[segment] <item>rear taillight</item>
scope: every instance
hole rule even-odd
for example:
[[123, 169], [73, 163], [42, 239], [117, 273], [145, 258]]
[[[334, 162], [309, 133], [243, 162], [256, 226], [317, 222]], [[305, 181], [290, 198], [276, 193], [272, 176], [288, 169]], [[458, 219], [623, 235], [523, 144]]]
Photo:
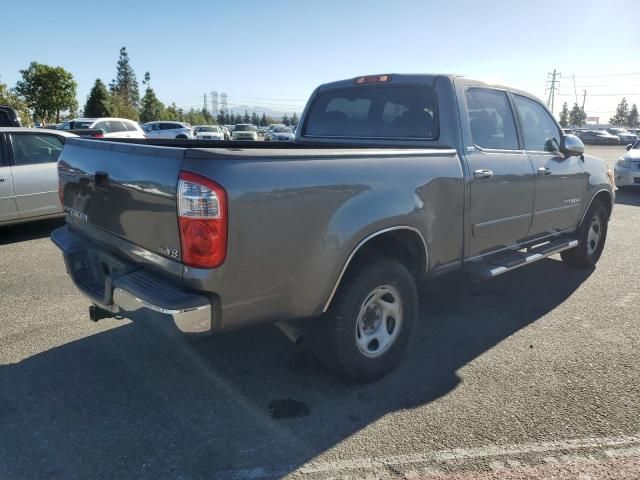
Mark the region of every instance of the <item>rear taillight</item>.
[[104, 138], [104, 134], [101, 130], [100, 132], [95, 133], [91, 135], [91, 138]]
[[212, 180], [197, 174], [182, 171], [179, 178], [177, 199], [179, 224], [182, 252], [182, 260], [187, 265], [200, 268], [214, 268], [219, 266], [225, 261], [227, 246], [227, 198], [225, 190]]

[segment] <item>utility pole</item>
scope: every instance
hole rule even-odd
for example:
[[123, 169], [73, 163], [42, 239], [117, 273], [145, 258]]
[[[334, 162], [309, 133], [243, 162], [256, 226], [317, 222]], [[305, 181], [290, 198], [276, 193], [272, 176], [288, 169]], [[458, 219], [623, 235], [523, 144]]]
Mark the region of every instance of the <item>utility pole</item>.
[[554, 107], [555, 95], [556, 91], [559, 87], [560, 83], [559, 78], [562, 75], [554, 69], [554, 71], [548, 73], [548, 77], [551, 77], [551, 80], [547, 80], [547, 84], [551, 85], [545, 91], [549, 91], [549, 97], [548, 95], [547, 105], [551, 110], [552, 113], [554, 113]]
[[582, 108], [584, 111], [585, 106], [587, 91], [585, 90], [584, 89], [583, 94]]
[[572, 75], [574, 88], [575, 101], [576, 105], [578, 102], [577, 90], [576, 87], [575, 74]]
[[218, 92], [216, 91], [212, 91], [210, 92], [211, 100], [211, 112], [214, 117], [217, 116], [218, 110]]
[[228, 108], [228, 98], [227, 93], [221, 93], [220, 97], [221, 99], [221, 105], [220, 103], [221, 111], [222, 109], [225, 113], [229, 113]]
[[207, 99], [207, 95], [208, 94], [204, 93], [203, 110], [204, 111], [208, 110], [207, 109], [208, 103]]

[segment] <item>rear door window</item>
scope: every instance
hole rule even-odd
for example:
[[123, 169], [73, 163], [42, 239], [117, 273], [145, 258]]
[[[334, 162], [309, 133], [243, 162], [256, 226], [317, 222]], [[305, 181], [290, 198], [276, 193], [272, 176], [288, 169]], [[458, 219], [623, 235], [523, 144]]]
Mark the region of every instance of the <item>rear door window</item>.
[[505, 91], [482, 88], [469, 88], [466, 92], [468, 119], [474, 144], [481, 148], [515, 150], [519, 149], [519, 144], [517, 136], [514, 117]]
[[13, 151], [15, 166], [38, 164], [57, 162], [63, 147], [63, 141], [58, 137], [54, 135], [25, 133], [21, 134], [13, 134], [11, 143]]
[[109, 122], [110, 124], [112, 134], [113, 133], [127, 131], [127, 129], [124, 124], [120, 121], [113, 121], [113, 120]]
[[438, 136], [436, 98], [433, 88], [427, 85], [416, 86], [406, 85], [396, 86], [382, 85], [364, 86], [321, 92], [314, 102], [309, 113], [304, 132], [304, 136], [316, 136], [354, 138], [397, 138], [434, 139]]

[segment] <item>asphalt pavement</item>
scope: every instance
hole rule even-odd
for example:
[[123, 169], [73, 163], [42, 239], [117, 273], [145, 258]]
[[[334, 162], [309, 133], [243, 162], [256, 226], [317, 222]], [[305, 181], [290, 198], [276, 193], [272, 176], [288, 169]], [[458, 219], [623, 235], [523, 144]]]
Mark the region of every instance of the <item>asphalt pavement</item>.
[[[65, 273], [62, 258], [47, 236], [61, 222], [46, 222], [0, 229], [0, 479], [168, 478], [172, 479], [355, 478], [413, 479], [576, 478], [640, 478], [640, 330], [639, 325], [640, 287], [640, 191], [618, 193], [604, 253], [595, 270], [570, 270], [554, 257], [480, 284], [452, 276], [422, 287], [420, 321], [411, 350], [397, 371], [373, 385], [351, 385], [329, 374], [303, 349], [295, 349], [274, 327], [266, 326], [194, 341], [124, 320], [88, 321], [88, 302], [78, 293]], [[606, 158], [611, 166], [623, 152], [623, 147], [588, 147], [588, 152]]]

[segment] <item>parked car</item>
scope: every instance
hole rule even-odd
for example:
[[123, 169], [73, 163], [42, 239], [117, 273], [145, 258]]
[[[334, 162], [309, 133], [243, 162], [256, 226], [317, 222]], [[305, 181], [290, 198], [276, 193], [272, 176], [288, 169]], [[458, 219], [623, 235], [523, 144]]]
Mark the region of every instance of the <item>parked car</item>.
[[0, 105], [0, 127], [21, 127], [21, 123], [19, 115], [17, 111], [13, 108], [9, 106], [4, 105]]
[[586, 130], [584, 131], [578, 131], [578, 135], [581, 140], [586, 144], [601, 145], [616, 145], [620, 143], [619, 137], [615, 136], [604, 130]]
[[285, 126], [280, 127], [276, 127], [265, 133], [265, 141], [284, 142], [290, 142], [294, 140], [295, 136], [290, 128]]
[[615, 183], [618, 188], [633, 187], [640, 187], [640, 140], [638, 140], [632, 145], [627, 145], [626, 148], [627, 151], [617, 162], [614, 169], [614, 173]]
[[137, 123], [129, 119], [119, 118], [101, 117], [103, 118], [78, 118], [67, 121], [60, 125], [58, 129], [63, 131], [92, 130], [102, 130], [104, 138], [145, 138], [145, 134]]
[[182, 122], [164, 121], [154, 121], [152, 122], [148, 122], [142, 125], [142, 129], [148, 138], [157, 139], [188, 139], [193, 138], [193, 132], [191, 127], [187, 124]]
[[607, 129], [607, 132], [618, 137], [621, 144], [626, 145], [635, 143], [638, 139], [638, 136], [634, 134], [623, 128], [617, 127], [611, 127]]
[[[58, 165], [68, 224], [52, 233], [52, 240], [64, 254], [68, 272], [79, 289], [90, 298], [92, 320], [117, 316], [172, 324], [185, 333], [202, 334], [240, 328], [262, 322], [274, 322], [294, 343], [309, 334], [320, 358], [337, 372], [359, 381], [371, 381], [387, 373], [400, 361], [419, 313], [417, 282], [464, 269], [478, 279], [492, 278], [559, 253], [566, 266], [592, 269], [603, 251], [613, 204], [613, 173], [603, 160], [584, 154], [584, 145], [577, 137], [563, 134], [557, 122], [541, 101], [525, 92], [449, 75], [391, 75], [362, 76], [317, 87], [305, 108], [295, 141], [287, 147], [260, 141], [241, 149], [205, 149], [169, 140], [157, 147], [137, 142], [135, 147], [105, 150], [98, 140], [69, 139]], [[238, 125], [234, 134], [255, 130]]]
[[211, 140], [224, 140], [225, 136], [222, 128], [216, 125], [206, 126], [200, 126], [194, 127], [195, 139]]
[[0, 127], [0, 226], [62, 216], [63, 212], [58, 193], [58, 185], [57, 162], [66, 139], [76, 136], [74, 134], [53, 130], [10, 127]]
[[257, 130], [255, 126], [251, 124], [238, 124], [234, 126], [232, 137], [233, 140], [248, 140], [257, 141]]

